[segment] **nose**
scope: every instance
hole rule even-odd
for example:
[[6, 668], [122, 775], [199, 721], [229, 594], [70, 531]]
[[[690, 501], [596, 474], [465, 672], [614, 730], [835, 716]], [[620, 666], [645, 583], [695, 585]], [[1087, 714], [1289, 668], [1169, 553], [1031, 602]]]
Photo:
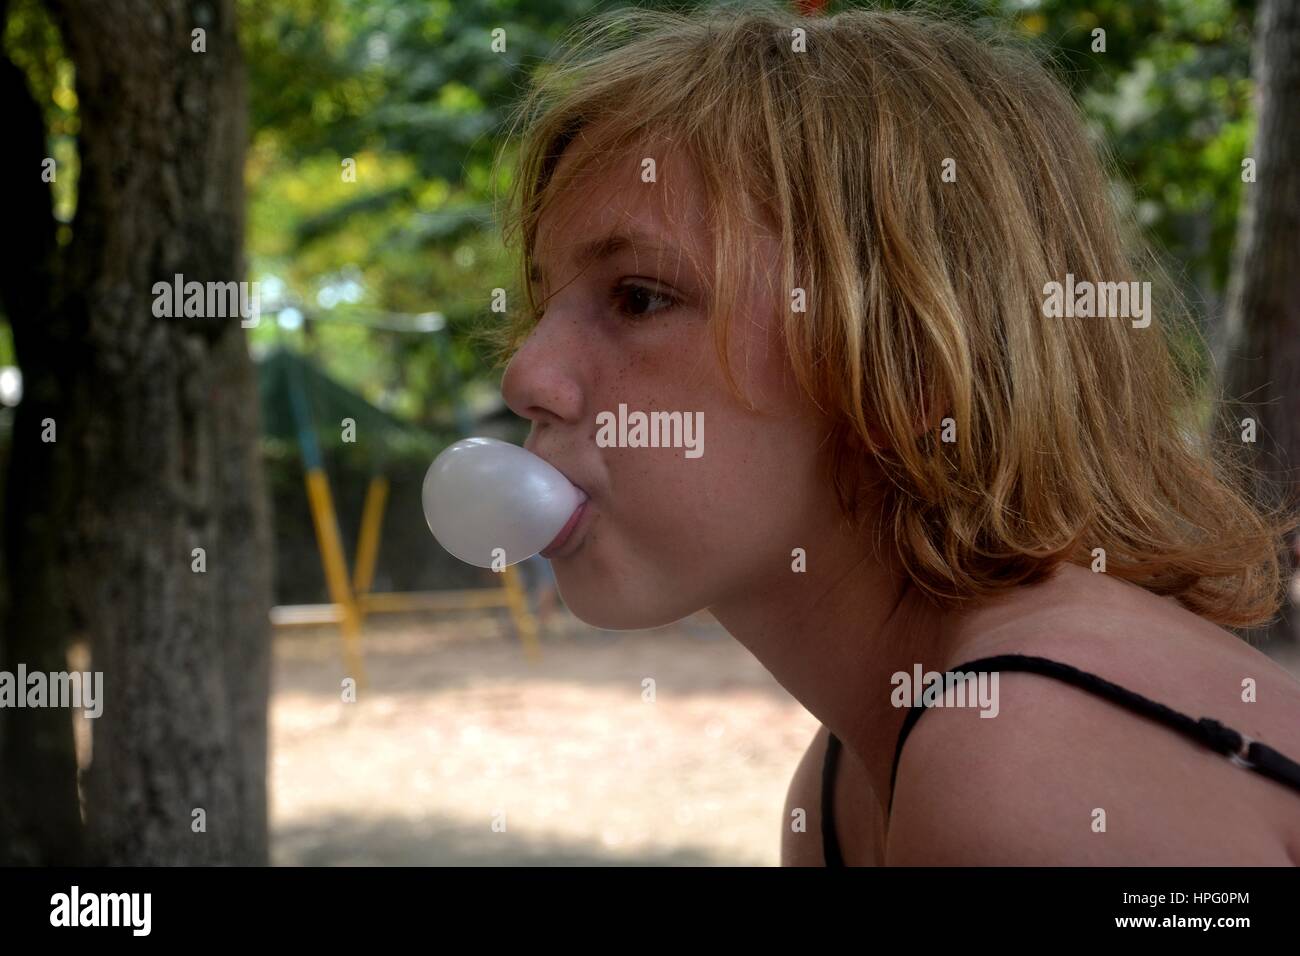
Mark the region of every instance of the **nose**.
[[535, 433], [538, 425], [575, 423], [581, 420], [583, 408], [583, 387], [580, 377], [583, 361], [576, 319], [548, 309], [510, 361], [502, 381], [502, 396], [515, 414], [533, 423]]

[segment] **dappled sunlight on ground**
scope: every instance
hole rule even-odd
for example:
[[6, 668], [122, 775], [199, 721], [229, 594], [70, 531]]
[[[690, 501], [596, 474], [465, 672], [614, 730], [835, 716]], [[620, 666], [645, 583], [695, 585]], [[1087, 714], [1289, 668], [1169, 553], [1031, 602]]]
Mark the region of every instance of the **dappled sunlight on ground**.
[[[365, 642], [369, 684], [354, 703], [343, 703], [340, 638], [331, 629], [277, 633], [271, 743], [273, 862], [280, 864], [600, 864], [777, 865], [784, 800], [791, 774], [818, 725], [740, 645], [704, 618], [651, 632], [596, 632], [565, 616], [544, 640], [542, 660], [531, 665], [499, 616], [482, 614], [402, 622], [372, 619]], [[655, 702], [643, 700], [643, 680], [655, 681]]]

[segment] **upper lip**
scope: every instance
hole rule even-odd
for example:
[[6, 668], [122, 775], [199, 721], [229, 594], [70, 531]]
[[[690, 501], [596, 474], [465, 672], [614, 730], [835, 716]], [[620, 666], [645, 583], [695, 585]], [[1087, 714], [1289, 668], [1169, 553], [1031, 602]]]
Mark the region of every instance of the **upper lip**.
[[572, 474], [558, 463], [536, 449], [530, 447], [525, 443], [524, 448], [555, 468], [576, 488], [583, 493], [585, 499], [590, 499], [591, 495], [586, 486], [582, 484], [574, 478]]
[[555, 466], [575, 488], [582, 492], [584, 500], [590, 500], [591, 496], [585, 486], [576, 481], [565, 471]]

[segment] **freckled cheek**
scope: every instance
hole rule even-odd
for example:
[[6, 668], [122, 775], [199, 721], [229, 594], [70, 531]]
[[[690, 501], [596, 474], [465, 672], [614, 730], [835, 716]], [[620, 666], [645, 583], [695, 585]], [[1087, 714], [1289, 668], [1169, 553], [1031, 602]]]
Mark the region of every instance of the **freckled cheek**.
[[[706, 425], [703, 456], [688, 459], [680, 449], [614, 448], [603, 450], [612, 493], [608, 507], [611, 531], [617, 528], [627, 543], [651, 550], [666, 549], [680, 556], [682, 541], [692, 541], [701, 554], [713, 543], [726, 544], [752, 519], [754, 502], [745, 501], [749, 492], [745, 475], [746, 450], [736, 443], [710, 434]], [[725, 433], [725, 425], [714, 424]]]
[[630, 411], [677, 411], [688, 413], [704, 412], [707, 420], [716, 401], [710, 388], [704, 386], [698, 360], [687, 354], [667, 354], [667, 350], [643, 349], [635, 353], [602, 351], [586, 367], [588, 382], [586, 401], [588, 435], [593, 442], [597, 432], [596, 417], [601, 411], [617, 414], [620, 403]]
[[601, 349], [599, 359], [588, 368], [587, 437], [594, 445], [597, 432], [596, 417], [601, 412], [617, 413], [619, 404], [625, 404], [629, 412], [658, 410], [703, 416], [703, 455], [686, 459], [684, 449], [630, 448], [597, 448], [608, 483], [606, 535], [623, 537], [645, 547], [681, 538], [683, 534], [725, 526], [743, 476], [736, 473], [746, 454], [746, 436], [751, 426], [722, 381], [710, 335], [702, 342], [685, 335], [659, 341], [640, 340], [635, 348]]
[[664, 407], [659, 397], [665, 394], [675, 394], [682, 390], [689, 371], [696, 363], [692, 361], [690, 351], [677, 342], [665, 342], [648, 346], [615, 348], [611, 350], [602, 350], [600, 376], [603, 388], [615, 402], [625, 402], [631, 407], [646, 407], [651, 401], [659, 401], [658, 407]]
[[614, 508], [634, 519], [648, 517], [653, 521], [659, 516], [682, 510], [682, 506], [689, 497], [694, 480], [684, 469], [680, 458], [675, 458], [672, 450], [648, 448], [611, 448], [602, 449], [606, 468], [611, 480]]

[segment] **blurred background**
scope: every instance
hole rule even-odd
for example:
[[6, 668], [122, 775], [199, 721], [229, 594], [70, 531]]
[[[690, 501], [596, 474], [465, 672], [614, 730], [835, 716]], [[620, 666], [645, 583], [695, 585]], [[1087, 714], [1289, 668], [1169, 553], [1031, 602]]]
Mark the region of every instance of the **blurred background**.
[[[0, 0], [4, 258], [0, 259], [0, 474], [5, 520], [0, 560], [0, 668], [103, 670], [108, 700], [95, 722], [57, 710], [0, 710], [0, 863], [593, 864], [776, 864], [787, 782], [818, 723], [705, 615], [650, 633], [593, 632], [565, 612], [541, 559], [498, 576], [455, 562], [435, 544], [422, 519], [419, 484], [434, 454], [464, 434], [522, 441], [527, 428], [504, 407], [484, 333], [495, 321], [491, 290], [511, 287], [510, 261], [493, 214], [493, 159], [512, 167], [505, 115], [564, 31], [603, 5], [565, 0]], [[1113, 154], [1113, 191], [1184, 292], [1208, 345], [1199, 354], [1208, 411], [1217, 384], [1260, 424], [1250, 452], [1266, 477], [1265, 498], [1295, 493], [1300, 365], [1300, 171], [1297, 167], [1300, 19], [1292, 0], [976, 0], [928, 7], [997, 23], [1042, 46]], [[153, 284], [180, 274], [197, 281], [255, 280], [261, 292], [258, 323], [154, 315]], [[1273, 627], [1248, 635], [1293, 670], [1298, 668], [1292, 608]], [[794, 4], [830, 13], [852, 4]]]

